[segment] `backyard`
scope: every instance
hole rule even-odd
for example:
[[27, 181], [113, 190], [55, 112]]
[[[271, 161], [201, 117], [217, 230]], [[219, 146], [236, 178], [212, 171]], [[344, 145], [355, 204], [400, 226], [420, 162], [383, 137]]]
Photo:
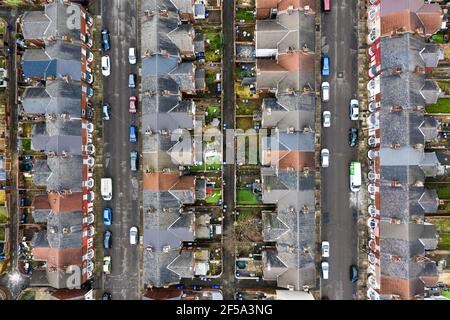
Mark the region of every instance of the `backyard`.
[[205, 39], [205, 41], [207, 46], [205, 54], [206, 60], [208, 62], [220, 62], [223, 46], [223, 38], [222, 33], [216, 30], [212, 29], [204, 29], [203, 32]]
[[431, 113], [450, 113], [450, 98], [440, 98], [442, 99], [438, 99], [436, 104], [434, 104], [426, 106], [426, 112]]
[[450, 218], [430, 218], [426, 220], [436, 226], [439, 236], [439, 238], [438, 249], [443, 250], [450, 250]]
[[5, 228], [0, 226], [0, 241], [4, 241], [5, 239]]
[[255, 16], [253, 10], [249, 10], [241, 8], [239, 8], [236, 12], [235, 18], [236, 16], [236, 22], [255, 22]]
[[1, 206], [0, 209], [0, 224], [2, 224], [7, 223], [8, 219], [6, 207], [5, 206]]
[[239, 188], [237, 191], [237, 204], [240, 205], [256, 205], [261, 203], [257, 198], [255, 193], [251, 190], [244, 188]]
[[262, 100], [260, 99], [243, 99], [241, 100], [237, 100], [237, 104], [236, 113], [238, 115], [253, 115], [255, 111], [260, 111], [261, 109]]
[[206, 203], [213, 204], [217, 204], [222, 197], [222, 190], [219, 188], [214, 188], [216, 189], [212, 189], [210, 193], [207, 196], [205, 200]]

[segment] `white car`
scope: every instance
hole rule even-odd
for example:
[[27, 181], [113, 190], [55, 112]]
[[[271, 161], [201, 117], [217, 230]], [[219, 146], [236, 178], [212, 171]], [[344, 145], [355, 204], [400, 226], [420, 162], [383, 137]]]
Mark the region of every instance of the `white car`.
[[103, 259], [103, 272], [106, 274], [110, 274], [111, 272], [111, 256], [105, 256]]
[[329, 275], [329, 263], [325, 261], [323, 261], [321, 262], [321, 266], [322, 278], [324, 279], [328, 279]]
[[129, 49], [129, 54], [128, 59], [129, 57], [129, 63], [133, 65], [136, 64], [136, 48], [132, 47], [130, 48]]
[[321, 150], [321, 164], [323, 168], [329, 167], [329, 159], [330, 153], [328, 149], [325, 148]]
[[322, 241], [322, 257], [324, 258], [328, 258], [329, 256], [329, 254], [330, 246], [328, 241]]
[[323, 127], [325, 127], [326, 128], [331, 126], [331, 112], [329, 111], [323, 111]]
[[330, 95], [330, 86], [329, 82], [323, 82], [321, 85], [321, 91], [322, 101], [326, 102], [329, 101]]
[[110, 59], [108, 55], [104, 55], [106, 56], [102, 56], [101, 61], [102, 74], [105, 76], [109, 76], [110, 74]]
[[132, 226], [130, 229], [130, 244], [132, 245], [136, 245], [137, 243], [138, 234], [138, 230], [136, 226]]
[[358, 100], [354, 99], [353, 98], [350, 102], [349, 109], [349, 113], [351, 121], [352, 120], [358, 120], [359, 116], [359, 105]]

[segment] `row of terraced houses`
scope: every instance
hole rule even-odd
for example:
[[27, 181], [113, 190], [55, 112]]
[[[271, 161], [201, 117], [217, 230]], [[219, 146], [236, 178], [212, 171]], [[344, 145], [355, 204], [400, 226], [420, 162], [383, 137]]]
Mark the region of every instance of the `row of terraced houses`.
[[443, 49], [427, 41], [429, 37], [445, 26], [441, 5], [426, 3], [422, 0], [368, 1], [369, 48], [368, 53], [370, 65], [368, 89], [369, 93], [369, 114], [368, 118], [369, 138], [370, 183], [368, 187], [370, 199], [368, 227], [370, 236], [368, 241], [369, 263], [367, 284], [368, 288], [367, 295], [369, 299], [422, 299], [425, 287], [435, 287], [438, 280], [438, 266], [426, 254], [437, 247], [438, 239], [435, 226], [426, 222], [425, 213], [437, 213], [439, 201], [436, 191], [425, 186], [426, 179], [442, 177], [447, 169], [440, 162], [435, 152], [426, 151], [427, 142], [439, 140], [440, 121], [425, 113], [425, 106], [436, 102], [442, 93], [436, 81], [428, 79], [428, 74], [444, 58]]
[[[20, 17], [20, 29], [24, 42], [18, 49], [19, 119], [20, 156], [19, 161], [19, 194], [21, 222], [20, 229], [20, 258], [19, 269], [30, 277], [30, 286], [50, 287], [46, 293], [51, 295], [53, 299], [82, 298], [92, 298], [91, 293], [80, 289], [68, 290], [85, 282], [93, 276], [94, 266], [94, 249], [93, 178], [94, 154], [91, 100], [93, 93], [92, 82], [93, 54], [88, 50], [93, 46], [92, 37], [93, 20], [81, 5], [61, 0], [46, 4], [44, 10], [27, 12]], [[27, 271], [32, 264], [32, 272]]]

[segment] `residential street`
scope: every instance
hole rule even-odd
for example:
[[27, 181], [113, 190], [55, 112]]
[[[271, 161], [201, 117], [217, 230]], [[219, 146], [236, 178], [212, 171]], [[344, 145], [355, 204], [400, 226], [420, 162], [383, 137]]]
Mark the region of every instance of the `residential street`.
[[[356, 160], [356, 148], [349, 148], [348, 137], [349, 129], [353, 126], [357, 126], [357, 122], [349, 119], [348, 107], [350, 99], [356, 97], [357, 79], [357, 35], [356, 27], [357, 21], [356, 0], [343, 0], [338, 2], [334, 2], [329, 13], [322, 14], [322, 52], [330, 57], [331, 76], [321, 80], [330, 82], [330, 101], [322, 104], [322, 110], [331, 110], [331, 128], [323, 128], [322, 133], [322, 148], [330, 149], [330, 167], [322, 170], [322, 240], [330, 241], [330, 255], [329, 260], [330, 272], [328, 281], [321, 279], [322, 296], [333, 300], [352, 299], [356, 291], [349, 278], [350, 266], [357, 263], [357, 209], [354, 197], [349, 188], [349, 164], [352, 160]], [[337, 74], [343, 72], [342, 77]]]
[[[227, 126], [228, 129], [235, 129], [235, 108], [233, 72], [234, 68], [234, 6], [231, 0], [224, 2], [223, 11], [223, 23], [224, 43], [225, 43], [223, 55], [223, 96], [222, 113], [223, 121]], [[234, 270], [235, 261], [234, 242], [234, 226], [233, 228], [234, 218], [232, 212], [235, 206], [234, 198], [235, 178], [235, 166], [234, 161], [223, 166], [223, 174], [225, 185], [223, 188], [224, 196], [224, 204], [227, 205], [227, 210], [224, 214], [224, 249], [223, 262], [224, 268], [223, 272], [224, 278], [223, 282], [224, 290], [224, 299], [232, 299], [232, 289], [235, 281]], [[226, 137], [224, 137], [224, 149], [227, 144], [233, 141], [226, 141]], [[225, 150], [224, 150], [223, 159], [227, 159]]]
[[111, 292], [113, 300], [123, 300], [140, 299], [140, 293], [139, 272], [141, 264], [141, 255], [137, 246], [131, 246], [129, 239], [129, 228], [134, 225], [140, 227], [139, 192], [139, 185], [137, 173], [132, 174], [130, 170], [130, 151], [138, 149], [138, 144], [129, 142], [129, 127], [131, 123], [137, 124], [138, 115], [130, 115], [128, 111], [129, 95], [138, 95], [138, 88], [134, 89], [128, 88], [128, 76], [130, 72], [137, 74], [137, 65], [131, 66], [128, 61], [128, 47], [136, 47], [137, 42], [136, 27], [136, 1], [124, 1], [118, 0], [110, 1], [102, 0], [102, 9], [103, 27], [108, 28], [111, 34], [111, 49], [108, 53], [111, 60], [111, 76], [103, 78], [103, 97], [111, 106], [111, 120], [104, 122], [103, 164], [105, 177], [111, 177], [113, 181], [113, 200], [103, 204], [112, 208], [113, 214], [113, 225], [109, 228], [112, 232], [112, 250], [105, 250], [105, 255], [112, 255], [112, 274], [104, 276], [104, 291]]

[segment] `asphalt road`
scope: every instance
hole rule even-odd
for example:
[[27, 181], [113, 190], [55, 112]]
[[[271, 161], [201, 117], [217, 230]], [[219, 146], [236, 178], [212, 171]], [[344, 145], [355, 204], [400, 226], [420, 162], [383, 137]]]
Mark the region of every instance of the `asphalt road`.
[[[224, 205], [227, 205], [227, 209], [224, 215], [224, 222], [223, 220], [224, 232], [223, 241], [224, 245], [223, 266], [223, 287], [224, 299], [228, 300], [233, 299], [233, 289], [236, 278], [234, 277], [235, 272], [234, 267], [235, 263], [234, 232], [234, 215], [232, 215], [235, 205], [234, 199], [235, 179], [235, 164], [233, 160], [230, 164], [226, 156], [226, 146], [234, 141], [227, 141], [224, 135], [224, 152], [223, 157], [227, 162], [223, 168], [223, 176], [225, 183], [223, 190], [224, 194], [223, 201]], [[232, 0], [226, 0], [223, 6], [223, 28], [224, 40], [223, 63], [223, 94], [222, 115], [223, 123], [227, 125], [227, 129], [235, 129], [235, 101], [233, 71], [234, 69], [234, 6]]]
[[[351, 98], [356, 97], [357, 89], [357, 19], [356, 0], [332, 1], [332, 12], [322, 14], [322, 52], [330, 57], [331, 69], [331, 75], [322, 80], [330, 82], [330, 101], [322, 104], [322, 110], [330, 110], [332, 115], [331, 128], [324, 128], [322, 132], [322, 147], [330, 149], [330, 167], [322, 169], [322, 240], [330, 241], [330, 250], [329, 265], [330, 271], [328, 280], [321, 279], [322, 296], [334, 300], [348, 300], [353, 298], [357, 288], [351, 283], [349, 276], [350, 265], [357, 263], [357, 220], [355, 195], [350, 192], [349, 185], [349, 164], [352, 160], [356, 160], [356, 149], [348, 146], [348, 131], [352, 126], [356, 126], [358, 122], [349, 120], [348, 104]], [[343, 72], [343, 77], [338, 76], [338, 72]]]
[[108, 0], [102, 0], [101, 7], [103, 22], [103, 27], [109, 28], [111, 39], [111, 48], [109, 53], [111, 64], [111, 76], [103, 78], [103, 100], [111, 105], [111, 119], [104, 124], [103, 138], [104, 136], [103, 156], [104, 176], [113, 178], [113, 201], [105, 202], [105, 206], [111, 207], [113, 211], [113, 225], [108, 229], [112, 231], [112, 249], [105, 251], [105, 255], [112, 256], [112, 274], [104, 276], [103, 284], [105, 291], [110, 292], [113, 300], [133, 300], [140, 299], [140, 277], [141, 256], [138, 246], [131, 246], [129, 242], [129, 230], [132, 225], [140, 226], [139, 196], [140, 192], [137, 174], [130, 171], [129, 153], [133, 150], [138, 150], [138, 144], [129, 142], [129, 126], [133, 123], [137, 124], [138, 115], [129, 115], [128, 109], [129, 95], [138, 96], [138, 88], [134, 89], [128, 88], [128, 76], [130, 72], [137, 74], [137, 65], [131, 66], [128, 61], [128, 47], [137, 47], [137, 28], [136, 1]]

